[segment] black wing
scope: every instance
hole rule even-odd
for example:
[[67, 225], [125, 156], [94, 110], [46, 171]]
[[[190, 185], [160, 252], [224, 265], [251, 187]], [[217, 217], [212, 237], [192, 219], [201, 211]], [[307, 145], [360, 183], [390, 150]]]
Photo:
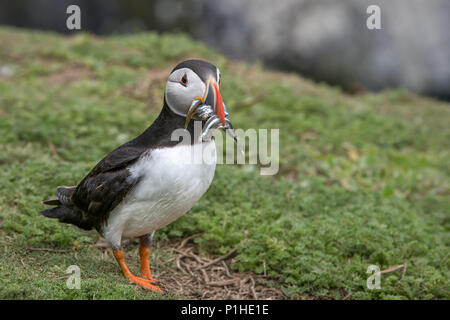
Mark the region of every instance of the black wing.
[[110, 213], [123, 199], [133, 187], [139, 181], [138, 177], [132, 178], [127, 167], [134, 162], [145, 152], [146, 148], [134, 147], [129, 147], [125, 145], [115, 150], [109, 154], [95, 166], [87, 176], [79, 183], [74, 192], [71, 199], [74, 205], [83, 211], [87, 220], [88, 220], [95, 226], [99, 226], [101, 222], [105, 221]]

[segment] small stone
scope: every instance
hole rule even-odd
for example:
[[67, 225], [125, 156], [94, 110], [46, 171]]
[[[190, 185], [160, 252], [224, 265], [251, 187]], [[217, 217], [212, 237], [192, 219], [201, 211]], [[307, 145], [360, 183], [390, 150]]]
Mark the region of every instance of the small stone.
[[12, 76], [14, 73], [14, 69], [6, 65], [4, 65], [0, 67], [0, 75], [6, 77]]

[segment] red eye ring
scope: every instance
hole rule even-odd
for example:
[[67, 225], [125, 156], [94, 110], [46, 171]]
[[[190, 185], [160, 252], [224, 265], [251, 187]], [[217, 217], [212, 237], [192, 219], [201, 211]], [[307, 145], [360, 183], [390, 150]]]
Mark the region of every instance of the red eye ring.
[[188, 79], [186, 74], [184, 74], [180, 81], [181, 84], [185, 86], [187, 86], [188, 83]]

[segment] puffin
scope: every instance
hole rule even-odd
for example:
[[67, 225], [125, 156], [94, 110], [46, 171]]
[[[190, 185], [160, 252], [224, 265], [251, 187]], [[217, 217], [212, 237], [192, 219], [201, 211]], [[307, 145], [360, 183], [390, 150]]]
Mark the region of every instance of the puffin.
[[[153, 278], [149, 264], [149, 250], [155, 231], [169, 224], [179, 218], [191, 209], [207, 191], [212, 182], [216, 166], [216, 152], [214, 139], [211, 132], [221, 128], [237, 142], [229, 116], [219, 90], [220, 86], [220, 70], [209, 62], [195, 59], [181, 62], [171, 71], [165, 87], [164, 104], [158, 117], [142, 134], [120, 146], [107, 155], [75, 186], [61, 186], [56, 189], [56, 199], [42, 201], [44, 205], [53, 206], [40, 212], [45, 217], [57, 219], [61, 222], [71, 224], [85, 230], [95, 229], [109, 244], [123, 274], [129, 282], [145, 289], [161, 292], [166, 288], [161, 282]], [[121, 242], [125, 238], [139, 238], [140, 277], [132, 274], [125, 262]], [[207, 161], [192, 161], [192, 154], [207, 153]], [[180, 133], [187, 133], [180, 140]]]

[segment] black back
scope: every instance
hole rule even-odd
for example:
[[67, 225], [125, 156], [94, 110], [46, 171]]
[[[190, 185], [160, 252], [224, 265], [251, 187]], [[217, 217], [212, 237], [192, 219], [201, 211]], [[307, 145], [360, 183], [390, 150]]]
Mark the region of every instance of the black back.
[[[128, 168], [133, 164], [146, 152], [150, 152], [153, 148], [172, 147], [181, 142], [171, 140], [172, 132], [176, 129], [184, 128], [186, 118], [173, 113], [164, 100], [164, 105], [160, 114], [151, 126], [144, 131], [141, 135], [117, 148], [100, 161], [77, 186], [71, 197], [72, 205], [83, 212], [84, 223], [91, 225], [100, 231], [103, 224], [107, 219], [110, 213], [126, 196], [140, 180], [140, 177], [131, 177]], [[172, 72], [181, 68], [189, 68], [196, 72], [203, 81], [212, 76], [216, 77], [217, 73], [216, 67], [208, 62], [200, 60], [187, 60], [177, 65]], [[198, 140], [194, 135], [194, 122], [191, 120], [187, 128], [191, 135], [191, 144]]]
[[[100, 229], [102, 223], [106, 220], [110, 213], [125, 197], [139, 181], [139, 177], [132, 178], [128, 169], [133, 164], [146, 152], [151, 152], [152, 149], [166, 147], [171, 147], [176, 145], [181, 142], [171, 140], [171, 135], [173, 130], [184, 127], [185, 118], [175, 114], [171, 111], [169, 107], [165, 104], [161, 113], [154, 123], [139, 136], [117, 148], [100, 161], [82, 181], [77, 186], [72, 196], [72, 202], [76, 207], [84, 212], [84, 218], [98, 230]], [[192, 120], [187, 129], [191, 132], [191, 136], [195, 139]]]

